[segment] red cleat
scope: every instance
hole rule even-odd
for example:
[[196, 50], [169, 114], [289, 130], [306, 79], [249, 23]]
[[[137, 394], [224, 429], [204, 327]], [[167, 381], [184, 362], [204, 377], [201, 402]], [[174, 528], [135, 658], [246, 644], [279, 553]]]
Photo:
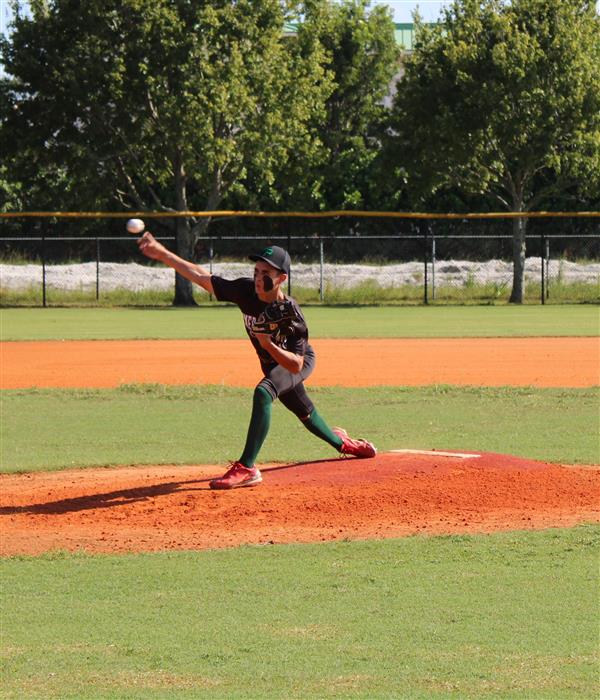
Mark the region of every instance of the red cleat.
[[248, 468], [238, 462], [234, 462], [226, 473], [221, 477], [210, 481], [210, 489], [229, 489], [243, 487], [253, 486], [262, 482], [262, 477], [260, 472], [256, 467]]
[[360, 458], [369, 458], [373, 457], [378, 453], [374, 445], [366, 440], [362, 439], [353, 439], [349, 437], [347, 432], [343, 429], [338, 427], [339, 428], [333, 428], [332, 432], [342, 439], [343, 443], [340, 451], [342, 455], [351, 455]]

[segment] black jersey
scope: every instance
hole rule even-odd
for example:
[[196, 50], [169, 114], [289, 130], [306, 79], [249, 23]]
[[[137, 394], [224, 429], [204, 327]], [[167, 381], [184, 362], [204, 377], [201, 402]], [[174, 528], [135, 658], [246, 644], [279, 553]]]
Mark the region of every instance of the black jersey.
[[[253, 278], [241, 278], [234, 280], [227, 280], [221, 277], [213, 275], [211, 279], [215, 296], [220, 301], [227, 301], [236, 304], [242, 312], [246, 331], [260, 360], [261, 366], [265, 369], [272, 367], [277, 364], [271, 356], [260, 344], [252, 332], [252, 324], [270, 303], [259, 299], [256, 293]], [[303, 357], [310, 347], [308, 343], [308, 331], [304, 317], [296, 301], [286, 296], [293, 304], [294, 310], [304, 323], [304, 327], [293, 334], [279, 339], [273, 339], [273, 342], [283, 349]]]

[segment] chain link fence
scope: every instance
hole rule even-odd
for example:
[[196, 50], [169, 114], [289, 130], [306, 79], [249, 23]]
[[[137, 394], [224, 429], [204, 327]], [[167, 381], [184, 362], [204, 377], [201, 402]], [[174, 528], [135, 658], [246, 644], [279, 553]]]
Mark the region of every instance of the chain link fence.
[[[272, 243], [289, 249], [293, 262], [288, 291], [302, 303], [351, 304], [484, 304], [508, 302], [513, 279], [511, 220], [501, 219], [488, 220], [464, 219], [401, 219], [324, 217], [319, 219], [255, 219], [215, 216], [206, 235], [198, 237], [195, 260], [213, 273], [229, 278], [252, 275], [252, 265], [247, 256]], [[139, 255], [134, 236], [123, 235], [124, 221], [102, 217], [87, 219], [56, 219], [0, 220], [0, 303], [5, 306], [125, 305], [136, 306], [171, 305], [176, 273]], [[524, 298], [527, 303], [600, 303], [600, 222], [599, 218], [533, 219], [528, 224]], [[175, 250], [174, 219], [147, 220], [147, 226], [168, 247]], [[199, 303], [215, 303], [199, 289], [196, 298]]]

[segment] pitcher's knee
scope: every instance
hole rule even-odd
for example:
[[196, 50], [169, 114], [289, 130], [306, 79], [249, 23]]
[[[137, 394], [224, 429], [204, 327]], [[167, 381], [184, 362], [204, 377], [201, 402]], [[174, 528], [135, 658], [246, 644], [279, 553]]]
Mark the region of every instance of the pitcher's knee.
[[269, 380], [265, 378], [255, 387], [254, 394], [254, 399], [263, 402], [274, 402], [277, 398], [277, 392], [273, 384]]

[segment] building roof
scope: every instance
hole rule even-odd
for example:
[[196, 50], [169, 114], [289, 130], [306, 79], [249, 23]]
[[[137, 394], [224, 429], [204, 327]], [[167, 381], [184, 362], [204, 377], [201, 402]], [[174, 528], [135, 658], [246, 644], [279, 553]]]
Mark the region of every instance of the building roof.
[[396, 43], [406, 51], [410, 51], [413, 49], [413, 45], [415, 30], [415, 25], [412, 23], [395, 23], [395, 31], [394, 29]]
[[[413, 48], [415, 29], [414, 23], [394, 23], [394, 32], [396, 43], [406, 51], [411, 51]], [[297, 31], [298, 24], [293, 22], [285, 22], [283, 32], [285, 36], [293, 36]]]

